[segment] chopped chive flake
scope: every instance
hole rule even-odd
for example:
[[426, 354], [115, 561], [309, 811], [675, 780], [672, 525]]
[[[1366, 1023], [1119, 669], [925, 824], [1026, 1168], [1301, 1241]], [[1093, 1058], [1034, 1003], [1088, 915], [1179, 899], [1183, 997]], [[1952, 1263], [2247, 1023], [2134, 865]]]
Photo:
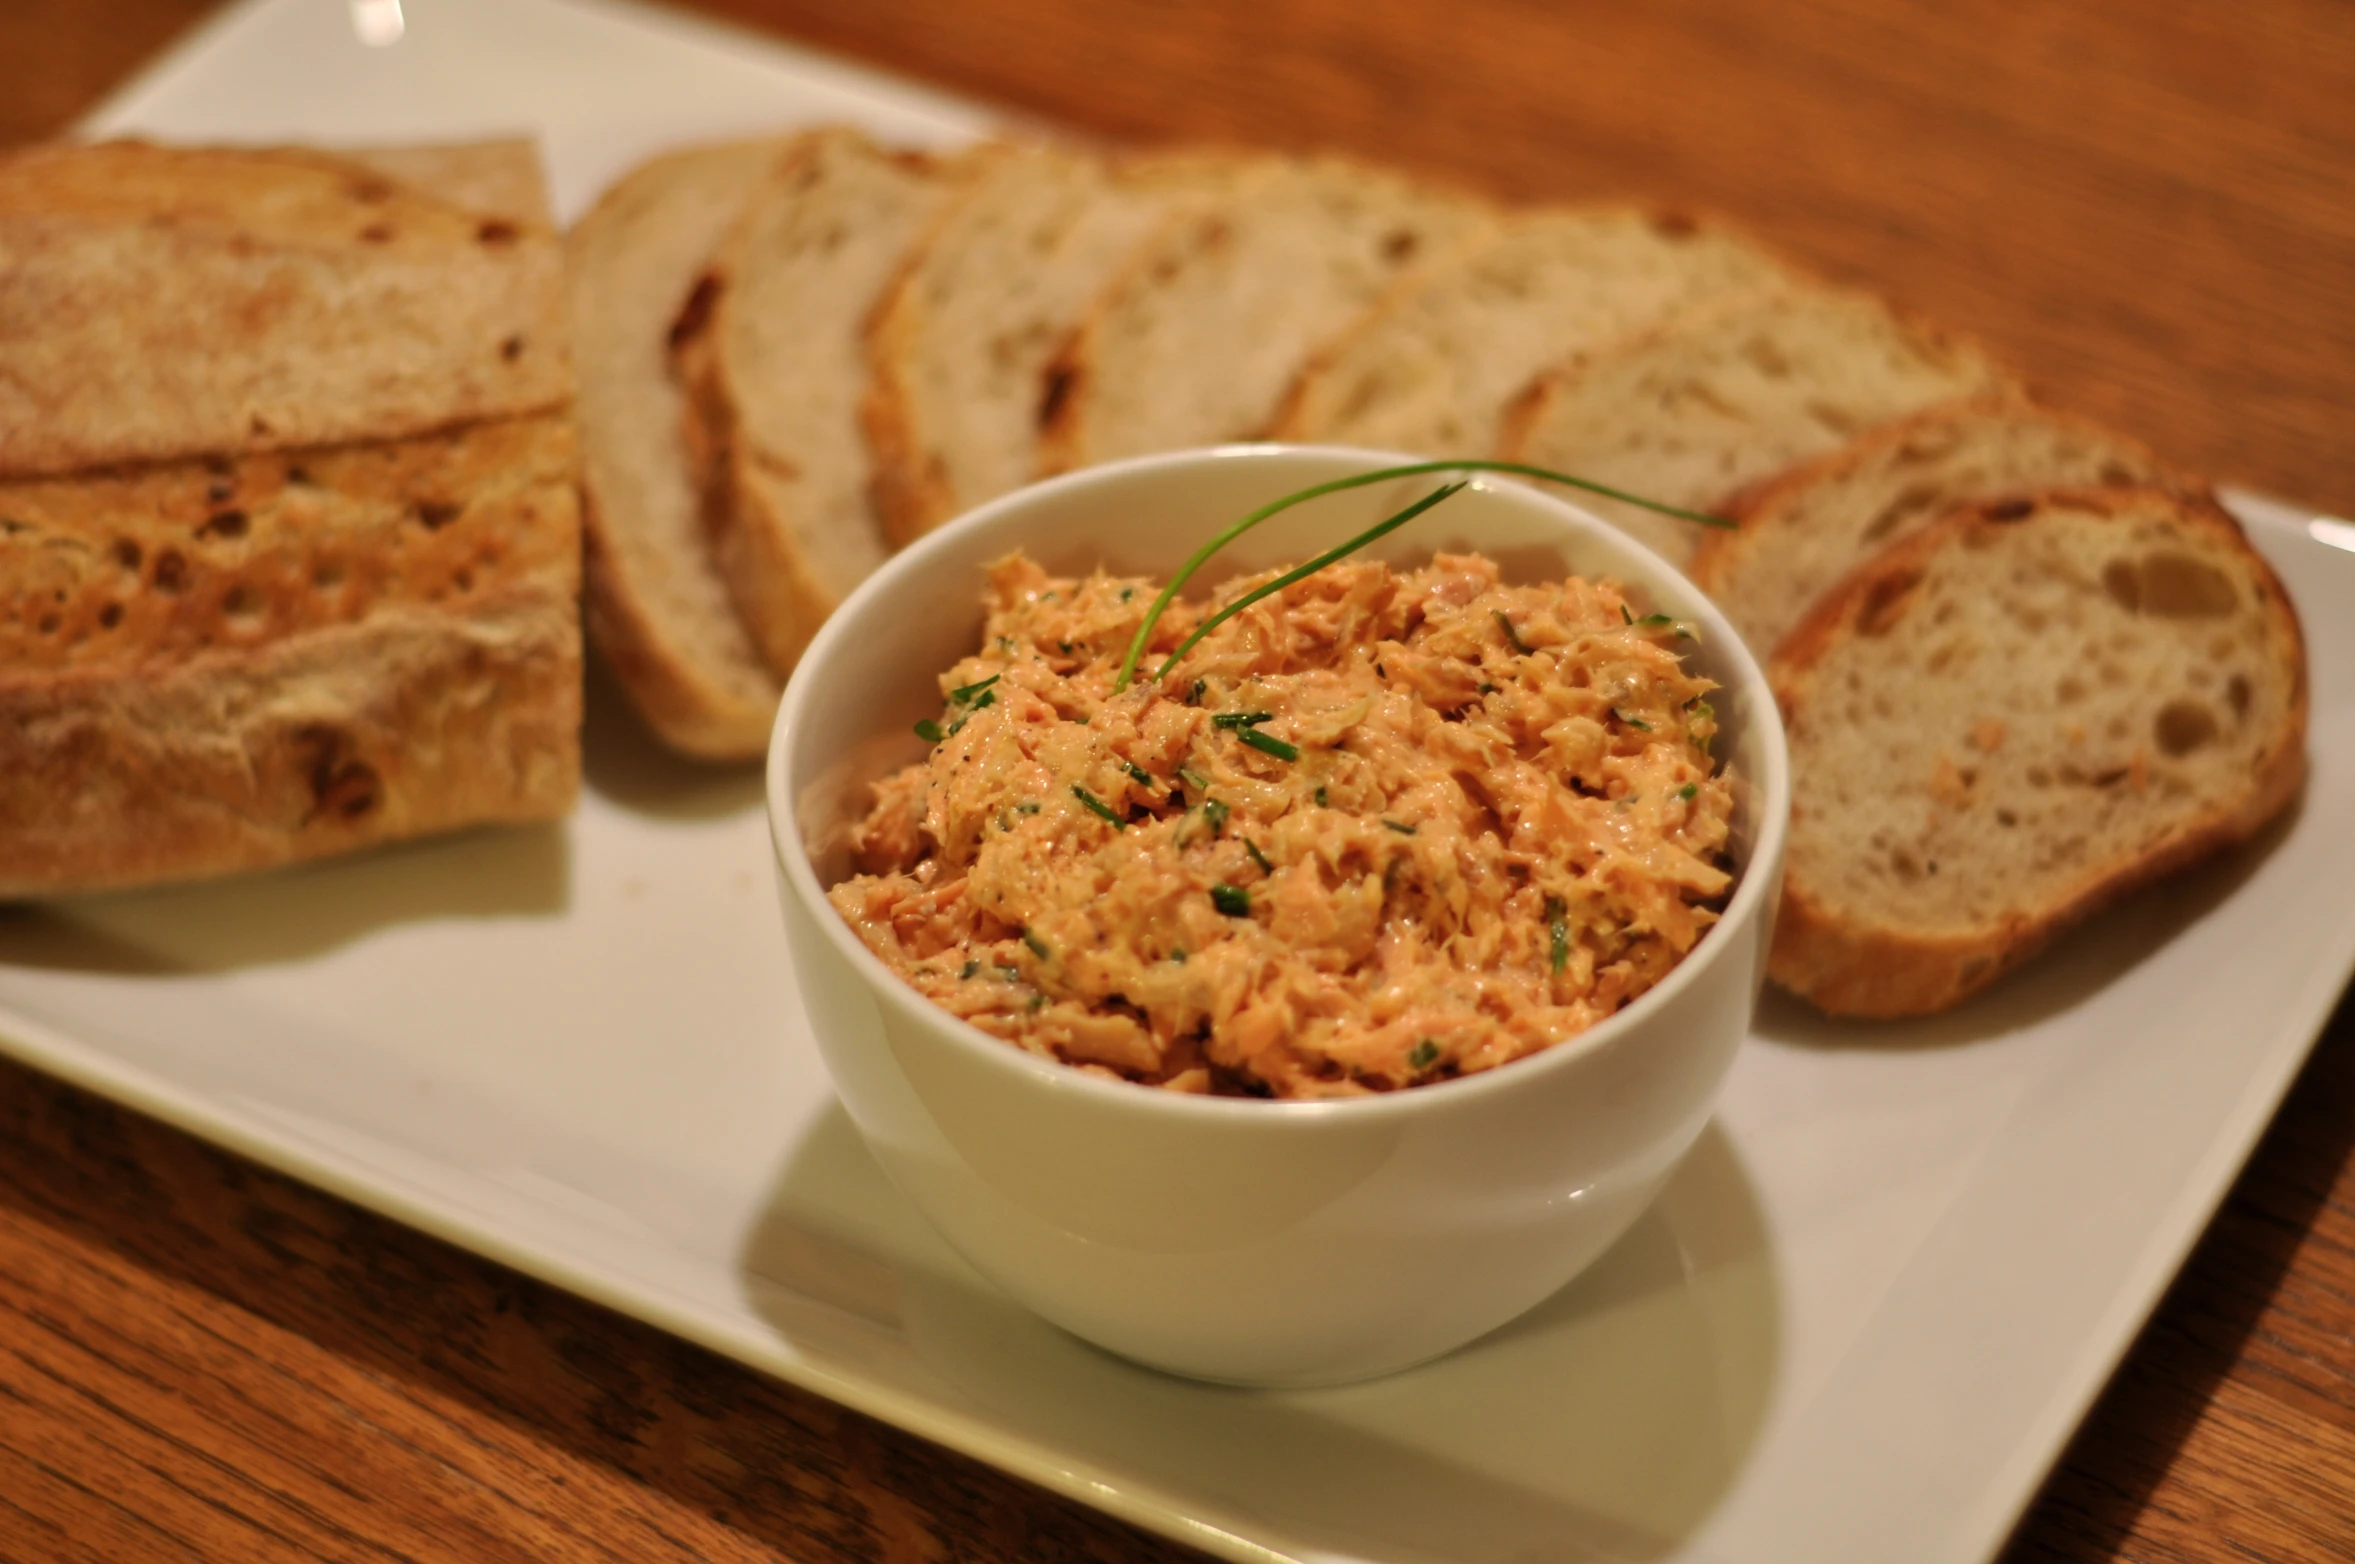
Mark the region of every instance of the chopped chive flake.
[[1296, 746], [1267, 734], [1255, 728], [1246, 728], [1238, 731], [1237, 737], [1247, 745], [1281, 760], [1292, 761], [1297, 759], [1299, 752]]
[[1119, 601], [1124, 604], [1132, 600], [1136, 591], [1133, 586], [1125, 586], [1120, 590]]
[[937, 722], [931, 719], [923, 719], [912, 725], [916, 735], [928, 743], [937, 745], [943, 741], [945, 736], [943, 730]]
[[1262, 711], [1258, 712], [1232, 712], [1215, 714], [1212, 719], [1214, 728], [1236, 730], [1250, 728], [1272, 720], [1273, 713]]
[[970, 980], [979, 974], [982, 965], [978, 959], [965, 961], [959, 975], [961, 980]]
[[1426, 1038], [1417, 1042], [1406, 1058], [1409, 1067], [1418, 1074], [1428, 1071], [1438, 1060], [1441, 1051], [1434, 1040]]
[[1214, 835], [1219, 834], [1230, 813], [1229, 806], [1219, 799], [1206, 799], [1203, 805], [1204, 817], [1209, 824]]
[[1319, 786], [1314, 791], [1314, 802], [1320, 808], [1329, 807], [1327, 787]]
[[1189, 768], [1179, 767], [1177, 775], [1189, 786], [1199, 792], [1207, 792], [1210, 785], [1209, 780]]
[[1275, 872], [1272, 864], [1257, 845], [1245, 836], [1242, 841], [1248, 855], [1263, 873], [1271, 875]]
[[1566, 904], [1558, 898], [1548, 897], [1545, 904], [1545, 914], [1548, 920], [1551, 969], [1558, 974], [1566, 968], [1569, 951], [1569, 931], [1566, 916]]
[[1043, 993], [1034, 993], [1028, 1002], [1028, 1008], [1033, 1011], [1043, 1008], [1047, 1002], [1047, 996]]
[[1206, 683], [1204, 679], [1197, 678], [1193, 681], [1185, 701], [1189, 704], [1199, 704], [1206, 690]]
[[1385, 827], [1401, 835], [1412, 836], [1417, 834], [1416, 827], [1408, 824], [1384, 818], [1381, 822]]
[[1007, 981], [1018, 982], [1022, 981], [1023, 975], [1020, 968], [1009, 964], [996, 964], [995, 970]]
[[1678, 792], [1677, 796], [1681, 799], [1687, 801], [1694, 799], [1697, 793], [1697, 784], [1687, 782]]
[[1620, 606], [1624, 624], [1632, 626], [1635, 622], [1633, 615], [1623, 602]]
[[1036, 815], [1041, 809], [1040, 802], [1026, 799], [1018, 802], [1015, 806], [1017, 812], [1024, 815]]
[[1249, 894], [1244, 889], [1221, 883], [1212, 885], [1209, 894], [1213, 905], [1220, 913], [1232, 917], [1248, 917], [1250, 910]]
[[1148, 772], [1133, 762], [1124, 759], [1120, 763], [1123, 769], [1132, 779], [1149, 788], [1157, 785], [1156, 779]]
[[1019, 935], [1022, 942], [1031, 952], [1042, 960], [1051, 959], [1051, 951], [1042, 939], [1028, 928], [1024, 928]]
[[1532, 650], [1522, 639], [1507, 614], [1501, 610], [1493, 610], [1493, 615], [1511, 648], [1518, 654], [1527, 655]]
[[1497, 692], [1498, 686], [1490, 682], [1482, 681], [1477, 687], [1477, 694], [1485, 695]]
[[971, 685], [956, 688], [950, 692], [949, 699], [952, 704], [962, 705], [973, 702], [973, 698], [997, 683], [1001, 675], [992, 675]]
[[1127, 822], [1099, 798], [1082, 786], [1074, 784], [1069, 788], [1074, 797], [1088, 810], [1111, 824], [1117, 829], [1125, 829]]
[[1612, 713], [1628, 726], [1647, 732], [1652, 731], [1650, 725], [1635, 717], [1629, 715], [1622, 710], [1614, 708]]
[[1184, 964], [1187, 960], [1187, 953], [1181, 946], [1170, 950], [1168, 959], [1177, 964]]
[[1653, 613], [1631, 621], [1636, 627], [1645, 628], [1672, 626], [1677, 622], [1667, 613]]

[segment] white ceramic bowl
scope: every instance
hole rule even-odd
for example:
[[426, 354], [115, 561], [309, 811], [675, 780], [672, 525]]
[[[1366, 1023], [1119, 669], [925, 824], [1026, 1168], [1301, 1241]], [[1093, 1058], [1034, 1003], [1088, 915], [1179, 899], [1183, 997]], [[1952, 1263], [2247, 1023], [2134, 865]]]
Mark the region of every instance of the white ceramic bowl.
[[[937, 674], [979, 643], [982, 566], [1019, 547], [1053, 571], [1168, 574], [1209, 535], [1260, 504], [1317, 481], [1411, 459], [1333, 448], [1250, 446], [1156, 456], [1083, 471], [1009, 495], [962, 517], [895, 557], [836, 612], [809, 648], [782, 701], [766, 780], [789, 947], [812, 1026], [848, 1111], [889, 1176], [977, 1269], [1042, 1316], [1115, 1353], [1188, 1376], [1255, 1385], [1321, 1385], [1379, 1375], [1441, 1354], [1528, 1310], [1598, 1257], [1639, 1214], [1702, 1128], [1756, 1002], [1779, 876], [1789, 790], [1783, 734], [1759, 669], [1708, 600], [1656, 556], [1567, 502], [1510, 480], [1487, 478], [1386, 539], [1378, 556], [1415, 562], [1440, 547], [1479, 547], [1522, 581], [1573, 573], [1614, 577], [1702, 632], [1692, 662], [1721, 685], [1719, 753], [1742, 780], [1734, 836], [1742, 876], [1723, 919], [1665, 981], [1608, 1022], [1534, 1057], [1454, 1081], [1359, 1100], [1296, 1102], [1197, 1097], [1095, 1078], [1028, 1054], [950, 1017], [892, 976], [833, 911], [823, 889], [845, 873], [844, 830], [866, 804], [862, 784], [925, 752], [910, 725], [939, 711]], [[1195, 585], [1308, 557], [1418, 497], [1441, 480], [1422, 477], [1344, 492], [1283, 513], [1230, 548]]]

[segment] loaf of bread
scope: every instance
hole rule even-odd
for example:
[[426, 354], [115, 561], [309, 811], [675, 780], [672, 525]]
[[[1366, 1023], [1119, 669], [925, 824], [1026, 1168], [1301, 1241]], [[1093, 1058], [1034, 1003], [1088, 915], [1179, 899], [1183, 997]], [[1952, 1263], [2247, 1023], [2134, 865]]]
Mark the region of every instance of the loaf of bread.
[[704, 514], [714, 553], [740, 619], [779, 680], [790, 672], [819, 623], [887, 554], [887, 545], [870, 494], [874, 470], [860, 432], [858, 408], [865, 386], [864, 326], [902, 261], [960, 179], [957, 162], [882, 149], [855, 131], [834, 128], [801, 135], [755, 190], [702, 277], [695, 309], [674, 336], [676, 374], [688, 388], [705, 476]]
[[1784, 892], [1770, 964], [1772, 979], [1834, 1014], [1890, 1018], [1939, 1010], [1975, 992], [2118, 894], [2256, 831], [2292, 798], [2302, 776], [2308, 695], [2299, 625], [2277, 580], [2231, 519], [2209, 502], [2161, 488], [2117, 488], [2012, 498], [1954, 512], [1856, 571], [1787, 637], [1769, 670], [1788, 723], [1795, 780]]
[[1038, 470], [1049, 473], [1137, 454], [1262, 436], [1273, 425], [1289, 388], [1314, 354], [1349, 327], [1407, 273], [1492, 220], [1487, 206], [1468, 196], [1342, 159], [1292, 161], [1204, 208], [1175, 218], [1130, 254], [1046, 371]]
[[[1577, 356], [1537, 381], [1509, 416], [1501, 447], [1506, 455], [1690, 510], [1723, 511], [1740, 489], [1885, 424], [1937, 404], [2010, 390], [2011, 378], [1974, 345], [1897, 314], [1870, 295], [1818, 287], [1765, 290], [1696, 306], [1654, 329]], [[1618, 502], [1581, 496], [1583, 502], [1681, 566], [1701, 541], [1698, 526]]]
[[530, 147], [506, 144], [381, 159], [464, 192], [449, 200], [364, 161], [297, 152], [166, 149], [130, 144], [31, 150], [0, 160], [0, 894], [43, 895], [261, 867], [459, 826], [560, 816], [578, 791], [580, 699], [576, 466], [557, 241], [546, 224]]
[[974, 505], [1034, 478], [1042, 392], [1049, 359], [1079, 325], [1083, 312], [1137, 245], [1182, 209], [1265, 173], [1269, 160], [1216, 153], [1142, 154], [1113, 160], [1076, 149], [998, 148], [909, 256], [871, 325], [864, 429], [875, 458], [876, 500], [888, 538], [900, 546]]
[[2198, 490], [2197, 482], [2175, 476], [2145, 445], [2089, 421], [2014, 399], [1999, 398], [1938, 407], [1862, 437], [1744, 492], [1726, 510], [1737, 529], [1706, 534], [1688, 568], [1693, 580], [1715, 599], [1754, 651], [1766, 658], [1815, 601], [1851, 570], [1957, 507], [2050, 488], [2153, 484]]
[[1695, 302], [1796, 280], [1796, 273], [1760, 247], [1729, 230], [1670, 213], [1627, 208], [1570, 208], [1518, 212], [1411, 275], [1304, 370], [1273, 430], [1275, 437], [1435, 455], [1489, 456], [1496, 451], [1507, 404], [1545, 369], [1581, 353], [1642, 331]]
[[585, 617], [590, 640], [639, 714], [664, 742], [681, 753], [708, 760], [750, 759], [764, 752], [782, 688], [740, 619], [703, 527], [703, 478], [688, 445], [686, 401], [672, 374], [670, 343], [712, 255], [785, 147], [780, 140], [756, 140], [685, 149], [642, 164], [611, 187], [566, 238], [567, 280], [579, 378]]

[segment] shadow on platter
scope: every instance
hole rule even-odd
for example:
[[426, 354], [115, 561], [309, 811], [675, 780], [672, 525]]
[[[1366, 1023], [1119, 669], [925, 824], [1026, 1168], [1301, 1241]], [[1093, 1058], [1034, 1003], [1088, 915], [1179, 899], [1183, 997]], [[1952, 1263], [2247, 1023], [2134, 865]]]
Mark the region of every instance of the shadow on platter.
[[1650, 1560], [1676, 1553], [1717, 1508], [1753, 1450], [1777, 1376], [1782, 1333], [1778, 1285], [1756, 1189], [1728, 1138], [1712, 1124], [1649, 1211], [1595, 1267], [1528, 1314], [1436, 1363], [1370, 1383], [1321, 1391], [1260, 1392], [1197, 1384], [1136, 1366], [1080, 1342], [999, 1294], [959, 1261], [894, 1190], [836, 1105], [800, 1141], [738, 1260], [753, 1307], [790, 1342], [833, 1353], [856, 1340], [864, 1371], [1123, 1486], [1175, 1495], [1206, 1521], [1221, 1517], [1280, 1547], [1440, 1564], [1531, 1564], [1540, 1560]]
[[1770, 983], [1762, 993], [1752, 1034], [1782, 1043], [1819, 1048], [1939, 1048], [1970, 1044], [2028, 1029], [2076, 1008], [2145, 962], [2161, 959], [2166, 947], [2232, 899], [2287, 840], [2308, 804], [2304, 795], [2250, 840], [2133, 892], [2058, 937], [2053, 944], [1979, 994], [1946, 1012], [1896, 1022], [1832, 1018]]
[[764, 797], [760, 762], [710, 763], [688, 759], [665, 748], [638, 718], [598, 657], [588, 659], [582, 729], [583, 782], [588, 790], [629, 812], [677, 820], [710, 819], [761, 806]]
[[321, 861], [216, 880], [0, 907], [0, 965], [136, 976], [218, 972], [308, 960], [396, 926], [431, 921], [556, 917], [567, 908], [571, 857], [563, 823], [521, 827], [485, 827]]

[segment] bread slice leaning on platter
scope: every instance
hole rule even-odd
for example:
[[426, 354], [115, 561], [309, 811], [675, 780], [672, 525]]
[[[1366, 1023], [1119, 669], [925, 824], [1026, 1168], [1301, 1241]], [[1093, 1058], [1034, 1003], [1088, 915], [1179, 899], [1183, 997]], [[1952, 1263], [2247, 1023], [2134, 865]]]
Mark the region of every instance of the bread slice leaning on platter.
[[1068, 147], [995, 148], [916, 245], [875, 314], [868, 335], [869, 383], [862, 422], [874, 457], [876, 505], [889, 541], [902, 546], [966, 509], [1026, 483], [1034, 476], [1042, 390], [1049, 359], [1078, 326], [1087, 307], [1139, 243], [1179, 212], [1266, 175], [1274, 159], [1213, 151], [1142, 152], [1114, 158]]
[[703, 480], [687, 441], [687, 403], [672, 374], [670, 340], [710, 258], [785, 147], [783, 140], [763, 139], [689, 148], [643, 163], [610, 187], [566, 237], [567, 282], [578, 371], [584, 542], [584, 614], [591, 642], [642, 719], [675, 751], [709, 760], [749, 759], [763, 752], [782, 687], [741, 622], [703, 526]]
[[1797, 271], [1749, 239], [1721, 225], [1637, 207], [1562, 207], [1515, 213], [1412, 273], [1303, 371], [1272, 431], [1275, 437], [1434, 454], [1489, 455], [1496, 449], [1508, 403], [1540, 373], [1569, 357], [1650, 327], [1698, 301], [1800, 280]]
[[1278, 415], [1287, 392], [1305, 365], [1413, 269], [1492, 222], [1492, 208], [1466, 194], [1344, 159], [1290, 159], [1230, 196], [1172, 219], [1130, 254], [1046, 370], [1037, 469], [1044, 474], [1143, 453], [1264, 436]]
[[35, 149], [0, 160], [0, 384], [0, 850], [0, 897], [58, 894], [262, 867], [481, 822], [547, 820], [568, 810], [578, 789], [580, 694], [576, 456], [558, 260], [529, 146], [501, 144], [412, 155], [403, 166], [440, 171], [462, 200], [392, 178], [366, 161], [303, 151], [174, 149], [125, 144]]
[[[1717, 513], [1727, 508], [1741, 489], [1888, 423], [1942, 403], [2015, 391], [2011, 377], [1974, 344], [1902, 316], [1871, 295], [1813, 286], [1764, 290], [1693, 306], [1657, 327], [1577, 356], [1538, 379], [1510, 414], [1499, 446], [1505, 457], [1567, 472], [1667, 504]], [[1582, 496], [1581, 501], [1681, 566], [1699, 546], [1701, 527], [1605, 498]]]
[[967, 160], [884, 149], [852, 129], [828, 128], [800, 135], [755, 188], [699, 281], [695, 308], [673, 336], [675, 371], [689, 391], [694, 431], [703, 451], [705, 523], [738, 617], [780, 681], [833, 607], [886, 557], [889, 550], [869, 495], [873, 471], [857, 420], [866, 381], [864, 327], [909, 249], [971, 169]]
[[2255, 832], [2292, 799], [2303, 776], [2308, 689], [2300, 627], [2278, 581], [2229, 516], [2211, 502], [2158, 487], [2049, 492], [1959, 509], [1851, 574], [1785, 641], [1769, 669], [1789, 730], [1795, 787], [1784, 890], [1769, 967], [1773, 980], [1835, 1015], [1894, 1018], [1942, 1009], [1977, 991], [2117, 895]]
[[1726, 510], [1736, 529], [1704, 536], [1687, 572], [1720, 604], [1753, 651], [1767, 657], [1820, 596], [1856, 567], [1957, 507], [2055, 487], [2169, 486], [2194, 494], [2205, 487], [2168, 467], [2143, 443], [2087, 420], [2019, 400], [2000, 398], [1940, 406], [1872, 433], [1743, 492]]

